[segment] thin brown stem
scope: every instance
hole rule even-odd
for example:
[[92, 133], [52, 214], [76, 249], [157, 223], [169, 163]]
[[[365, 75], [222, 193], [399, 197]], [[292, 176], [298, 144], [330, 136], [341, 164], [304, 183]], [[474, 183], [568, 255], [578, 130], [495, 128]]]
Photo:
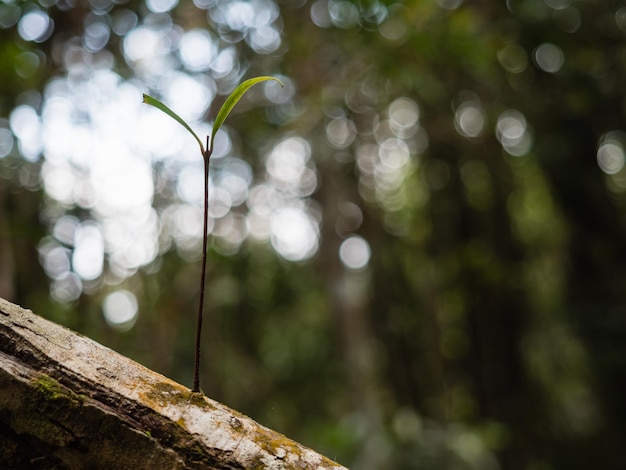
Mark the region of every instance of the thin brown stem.
[[208, 149], [203, 156], [204, 162], [204, 206], [203, 243], [200, 288], [200, 294], [197, 318], [195, 352], [194, 379], [192, 391], [197, 393], [201, 392], [200, 387], [200, 357], [202, 329], [205, 286], [208, 236], [208, 214], [209, 192], [209, 164], [212, 149]]

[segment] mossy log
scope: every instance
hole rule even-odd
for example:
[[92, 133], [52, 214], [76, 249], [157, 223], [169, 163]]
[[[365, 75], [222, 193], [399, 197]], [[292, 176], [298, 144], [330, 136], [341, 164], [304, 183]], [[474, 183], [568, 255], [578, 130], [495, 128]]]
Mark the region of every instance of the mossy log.
[[82, 469], [178, 469], [195, 468], [220, 469], [343, 469], [340, 465], [233, 410], [199, 393], [193, 393], [187, 388], [91, 340], [0, 298], [0, 463], [1, 468]]

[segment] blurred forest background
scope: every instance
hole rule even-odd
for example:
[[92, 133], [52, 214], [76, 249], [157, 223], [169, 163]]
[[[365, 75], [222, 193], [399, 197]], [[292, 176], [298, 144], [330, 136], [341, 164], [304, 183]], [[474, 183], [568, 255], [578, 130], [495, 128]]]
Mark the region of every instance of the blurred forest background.
[[218, 134], [211, 172], [211, 236], [201, 384], [206, 394], [354, 469], [623, 469], [626, 428], [626, 2], [613, 0], [410, 0], [193, 0], [0, 0], [0, 295], [92, 338], [190, 387], [201, 242], [202, 164], [196, 143], [182, 127], [140, 101], [144, 91], [162, 100], [205, 135], [223, 98], [243, 79], [259, 75], [277, 75], [286, 87], [267, 82], [250, 90]]

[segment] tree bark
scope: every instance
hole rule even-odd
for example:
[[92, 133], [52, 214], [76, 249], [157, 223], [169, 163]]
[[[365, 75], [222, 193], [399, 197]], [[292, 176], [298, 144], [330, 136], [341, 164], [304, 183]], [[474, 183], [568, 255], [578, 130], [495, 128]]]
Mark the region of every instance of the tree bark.
[[133, 469], [175, 469], [198, 468], [223, 469], [345, 469], [338, 464], [233, 410], [185, 387], [87, 338], [49, 321], [0, 298], [0, 460], [2, 468]]

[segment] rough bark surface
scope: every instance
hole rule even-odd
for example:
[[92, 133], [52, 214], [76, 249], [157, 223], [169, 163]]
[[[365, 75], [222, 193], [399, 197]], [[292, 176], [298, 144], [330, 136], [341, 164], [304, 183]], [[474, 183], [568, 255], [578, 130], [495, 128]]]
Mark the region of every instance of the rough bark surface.
[[338, 464], [233, 410], [142, 366], [87, 338], [60, 326], [0, 298], [0, 460], [2, 468], [89, 469], [169, 469], [200, 468], [223, 469], [345, 469]]

